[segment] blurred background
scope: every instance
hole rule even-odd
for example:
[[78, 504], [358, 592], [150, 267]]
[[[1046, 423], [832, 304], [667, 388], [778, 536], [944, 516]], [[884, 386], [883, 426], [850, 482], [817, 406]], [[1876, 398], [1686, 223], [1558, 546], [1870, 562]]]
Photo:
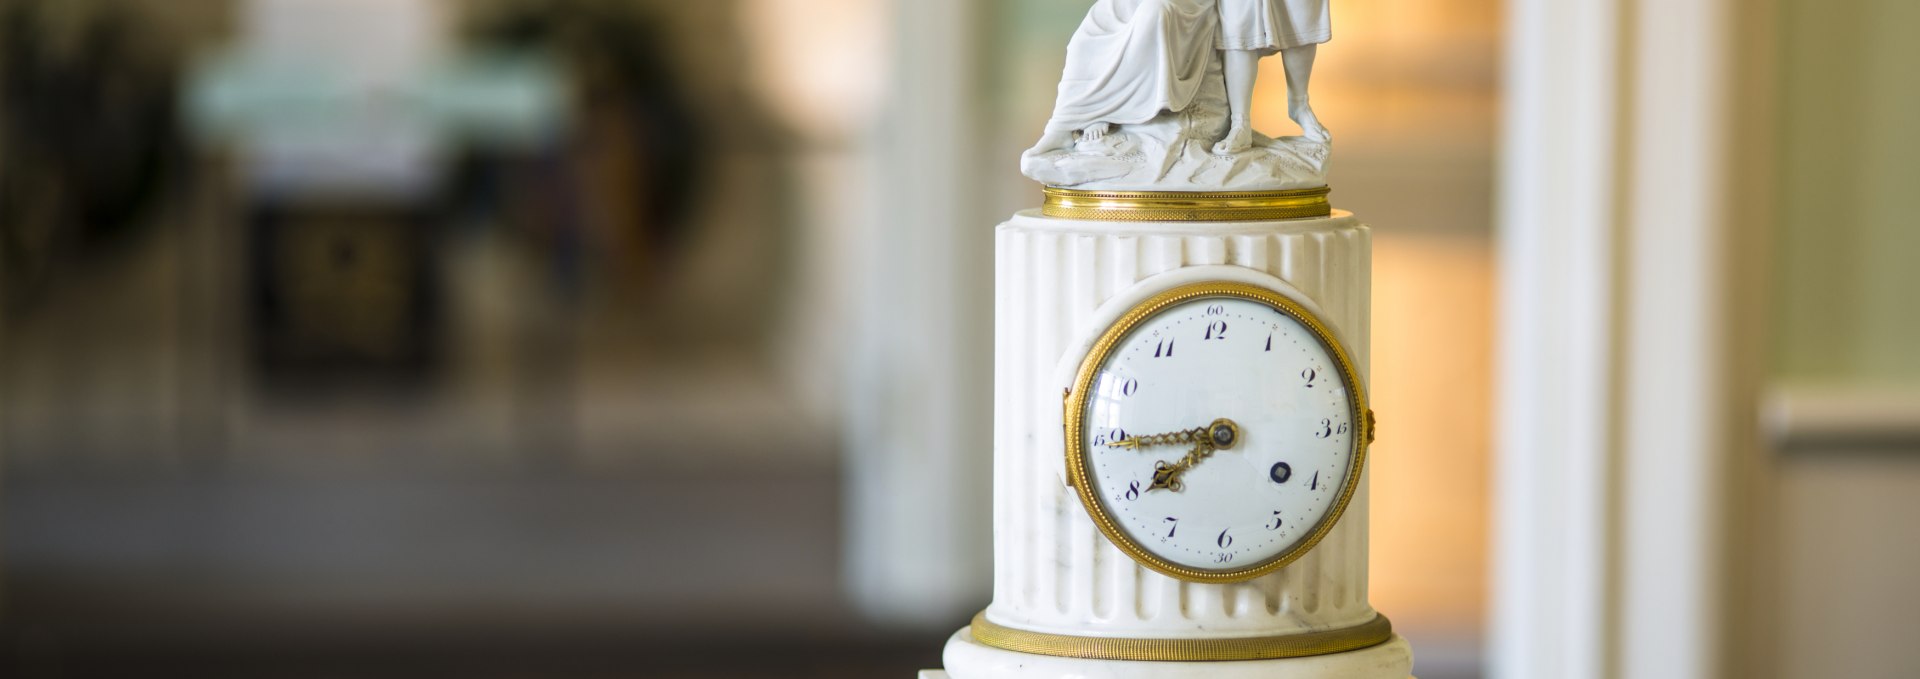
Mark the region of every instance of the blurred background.
[[[897, 677], [938, 664], [941, 645], [988, 597], [992, 224], [1040, 199], [1016, 163], [1049, 114], [1067, 40], [1092, 0], [0, 0], [0, 677]], [[1713, 641], [1721, 668], [1748, 676], [1920, 677], [1912, 638], [1920, 568], [1920, 313], [1912, 187], [1920, 182], [1918, 51], [1899, 31], [1920, 21], [1906, 0], [1768, 0], [1756, 19], [1723, 13], [1739, 166], [1768, 168], [1727, 191], [1740, 225], [1723, 262], [1745, 292], [1729, 302], [1725, 354], [1746, 357], [1715, 427], [1748, 432], [1722, 440], [1727, 521], [1714, 524], [1729, 595], [1709, 607], [1743, 621]], [[1559, 46], [1529, 43], [1506, 27], [1535, 0], [1333, 0], [1338, 38], [1320, 51], [1315, 107], [1339, 137], [1334, 200], [1375, 226], [1373, 391], [1387, 428], [1373, 455], [1372, 600], [1415, 645], [1424, 679], [1502, 676], [1494, 608], [1521, 555], [1559, 551], [1496, 531], [1500, 457], [1560, 455], [1502, 440], [1495, 386], [1526, 333], [1501, 330], [1501, 302], [1536, 283], [1502, 258], [1533, 224], [1497, 208], [1533, 197], [1517, 173], [1536, 111], [1502, 93]], [[1290, 134], [1278, 68], [1262, 77], [1258, 127]], [[1622, 105], [1599, 93], [1572, 93], [1594, 112]], [[1593, 339], [1604, 356], [1629, 351], [1618, 333]], [[1618, 626], [1647, 610], [1601, 606]], [[1577, 50], [1587, 25], [1557, 25]], [[1593, 676], [1645, 676], [1602, 662]]]

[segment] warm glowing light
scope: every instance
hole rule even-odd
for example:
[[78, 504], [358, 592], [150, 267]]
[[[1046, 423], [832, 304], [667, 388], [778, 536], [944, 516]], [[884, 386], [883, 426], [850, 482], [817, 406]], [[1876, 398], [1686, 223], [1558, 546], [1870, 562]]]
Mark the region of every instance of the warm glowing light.
[[778, 114], [810, 136], [829, 139], [849, 136], [873, 122], [886, 81], [887, 4], [882, 0], [742, 0], [739, 11], [755, 85]]
[[1374, 268], [1375, 316], [1372, 373], [1374, 402], [1381, 419], [1379, 440], [1373, 448], [1371, 585], [1373, 603], [1399, 622], [1428, 629], [1455, 630], [1463, 639], [1476, 634], [1484, 606], [1489, 503], [1490, 397], [1494, 286], [1492, 253], [1485, 241], [1445, 237], [1377, 239]]

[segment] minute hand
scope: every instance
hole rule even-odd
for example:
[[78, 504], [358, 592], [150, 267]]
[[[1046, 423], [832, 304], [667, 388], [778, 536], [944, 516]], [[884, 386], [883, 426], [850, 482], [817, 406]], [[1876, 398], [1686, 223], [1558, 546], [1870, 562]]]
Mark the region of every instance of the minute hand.
[[1108, 443], [1108, 447], [1138, 449], [1156, 446], [1195, 443], [1206, 439], [1208, 430], [1205, 426], [1192, 429], [1159, 434], [1131, 437]]
[[1238, 424], [1229, 419], [1222, 418], [1216, 420], [1208, 426], [1179, 431], [1144, 436], [1130, 437], [1108, 443], [1107, 447], [1135, 449], [1157, 446], [1181, 444], [1193, 444], [1205, 446], [1214, 449], [1230, 449], [1236, 444], [1240, 434]]

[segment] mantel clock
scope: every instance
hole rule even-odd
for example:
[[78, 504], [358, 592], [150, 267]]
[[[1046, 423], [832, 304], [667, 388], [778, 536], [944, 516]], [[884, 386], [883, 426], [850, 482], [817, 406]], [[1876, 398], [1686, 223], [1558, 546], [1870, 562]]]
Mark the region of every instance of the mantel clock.
[[[1310, 107], [1307, 90], [1317, 45], [1331, 37], [1326, 0], [1096, 0], [1070, 43], [1055, 111], [1039, 142], [1021, 157], [1022, 172], [1045, 185], [1043, 207], [1018, 214], [996, 230], [993, 602], [947, 642], [944, 671], [954, 679], [1408, 679], [1412, 650], [1367, 599], [1368, 455], [1377, 423], [1368, 402], [1371, 230], [1351, 214], [1331, 209], [1327, 177], [1333, 137]], [[1274, 139], [1254, 132], [1249, 124], [1255, 71], [1271, 55], [1287, 72], [1289, 114], [1303, 133]]]

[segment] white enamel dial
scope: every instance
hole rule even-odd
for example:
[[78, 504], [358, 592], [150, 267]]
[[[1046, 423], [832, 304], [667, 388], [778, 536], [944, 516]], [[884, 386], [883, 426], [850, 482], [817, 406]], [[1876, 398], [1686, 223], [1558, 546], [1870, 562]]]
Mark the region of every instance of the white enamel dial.
[[1366, 429], [1363, 395], [1356, 393], [1352, 370], [1329, 335], [1300, 308], [1269, 292], [1253, 289], [1254, 295], [1195, 296], [1166, 302], [1115, 327], [1113, 341], [1081, 368], [1089, 393], [1078, 401], [1076, 445], [1082, 494], [1108, 534], [1158, 570], [1191, 579], [1242, 579], [1283, 565], [1311, 548], [1343, 508], [1360, 467]]

